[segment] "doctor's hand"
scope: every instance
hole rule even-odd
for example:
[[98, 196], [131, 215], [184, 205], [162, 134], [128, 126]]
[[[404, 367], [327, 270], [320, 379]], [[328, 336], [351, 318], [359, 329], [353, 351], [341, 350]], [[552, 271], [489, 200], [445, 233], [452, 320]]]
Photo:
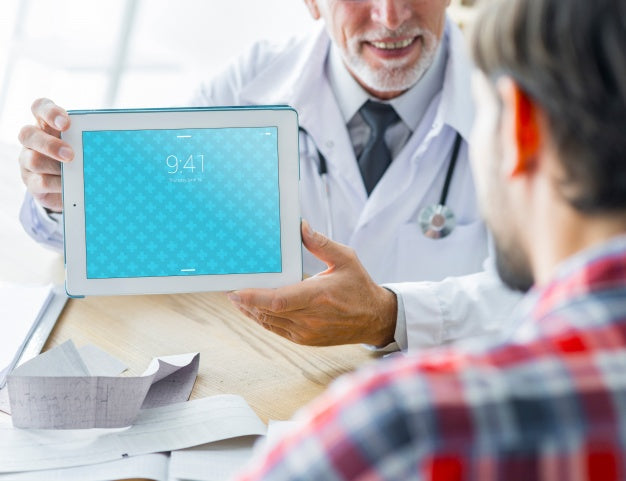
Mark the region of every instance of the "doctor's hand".
[[60, 133], [68, 129], [71, 122], [66, 111], [48, 99], [42, 98], [34, 101], [31, 107], [32, 112], [35, 117], [36, 125], [28, 125], [21, 128], [18, 138], [23, 147], [18, 160], [20, 167], [22, 180], [33, 197], [44, 207], [52, 211], [60, 212], [62, 208], [61, 162], [67, 162], [73, 159], [74, 153], [70, 145], [60, 139]]
[[397, 312], [397, 301], [394, 293], [374, 283], [352, 249], [329, 239], [323, 235], [312, 230], [307, 222], [302, 222], [302, 236], [305, 247], [328, 266], [326, 270], [297, 284], [276, 289], [248, 289], [230, 293], [228, 297], [240, 311], [267, 329], [299, 344], [322, 346], [357, 343], [363, 343], [381, 346], [393, 342]]

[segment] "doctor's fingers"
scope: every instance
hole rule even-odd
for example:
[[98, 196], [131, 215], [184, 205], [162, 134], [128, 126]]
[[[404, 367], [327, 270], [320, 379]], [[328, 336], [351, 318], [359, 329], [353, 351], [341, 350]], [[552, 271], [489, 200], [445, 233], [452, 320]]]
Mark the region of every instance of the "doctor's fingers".
[[22, 172], [22, 179], [27, 188], [30, 193], [35, 195], [40, 194], [61, 194], [62, 190], [62, 181], [60, 175], [35, 173], [24, 169]]
[[293, 339], [292, 332], [279, 326], [284, 325], [290, 321], [286, 319], [281, 320], [285, 322], [277, 322], [278, 318], [275, 316], [268, 316], [268, 314], [262, 312], [255, 308], [248, 308], [242, 305], [237, 305], [237, 309], [247, 317], [267, 330], [292, 341], [297, 342]]
[[57, 105], [52, 100], [45, 98], [40, 98], [35, 100], [31, 106], [31, 111], [35, 117], [40, 128], [46, 132], [55, 136], [58, 137], [60, 132], [68, 129], [70, 125], [70, 120], [69, 116], [65, 110]]
[[246, 316], [267, 330], [279, 335], [293, 342], [301, 345], [316, 346], [328, 346], [346, 343], [355, 342], [351, 340], [354, 335], [337, 337], [336, 332], [331, 329], [326, 329], [327, 325], [324, 321], [320, 322], [320, 318], [309, 315], [303, 312], [291, 314], [290, 318], [278, 316], [274, 314], [254, 308], [248, 308], [244, 306], [238, 306], [238, 309]]
[[265, 329], [284, 338], [289, 340], [293, 342], [297, 342], [292, 337], [291, 333], [288, 331], [282, 329], [274, 325], [268, 324], [261, 324]]
[[43, 207], [50, 211], [60, 213], [63, 209], [63, 203], [61, 194], [33, 194], [33, 198]]
[[61, 175], [61, 166], [60, 162], [34, 150], [24, 147], [21, 151], [18, 160], [20, 168], [23, 172], [30, 172], [40, 174], [48, 174]]
[[311, 329], [308, 322], [302, 318], [286, 318], [262, 311], [258, 311], [254, 319], [255, 321], [266, 329], [283, 337], [297, 344], [313, 346], [327, 346], [337, 343], [318, 329]]
[[56, 136], [46, 132], [36, 126], [26, 125], [20, 131], [18, 137], [19, 142], [26, 148], [40, 153], [52, 159], [62, 162], [71, 161], [74, 157], [74, 152], [70, 145]]
[[19, 159], [20, 167], [20, 172], [22, 180], [33, 197], [44, 207], [53, 211], [62, 211], [62, 184], [60, 172], [60, 164], [56, 161], [46, 157], [29, 149], [23, 149]]
[[249, 308], [256, 308], [262, 310], [270, 311], [274, 313], [282, 313], [289, 312], [310, 307], [317, 293], [316, 289], [306, 281], [295, 284], [275, 289], [247, 289], [230, 293], [227, 297], [237, 306], [245, 306]]
[[322, 234], [312, 229], [307, 221], [303, 219], [301, 229], [303, 244], [307, 250], [330, 267], [340, 267], [346, 264], [353, 263], [358, 260], [354, 249], [340, 243], [334, 241]]

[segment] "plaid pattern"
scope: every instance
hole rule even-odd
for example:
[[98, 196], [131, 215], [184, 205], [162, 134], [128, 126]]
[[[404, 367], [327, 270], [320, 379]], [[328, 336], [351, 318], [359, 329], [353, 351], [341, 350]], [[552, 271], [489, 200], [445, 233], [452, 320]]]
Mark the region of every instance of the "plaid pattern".
[[562, 265], [551, 284], [529, 293], [512, 336], [505, 341], [474, 350], [437, 349], [417, 357], [392, 359], [340, 379], [320, 398], [301, 413], [302, 423], [242, 474], [241, 480], [265, 479], [278, 480], [313, 479], [330, 481], [347, 479], [376, 480], [386, 479], [511, 481], [614, 480], [626, 478], [626, 237], [619, 237], [598, 248], [584, 251]]

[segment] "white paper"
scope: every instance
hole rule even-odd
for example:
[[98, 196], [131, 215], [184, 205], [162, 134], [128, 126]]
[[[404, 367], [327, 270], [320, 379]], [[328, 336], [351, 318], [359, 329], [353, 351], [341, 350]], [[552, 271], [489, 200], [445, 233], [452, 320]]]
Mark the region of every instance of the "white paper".
[[50, 481], [108, 481], [114, 479], [140, 478], [161, 481], [168, 481], [168, 472], [169, 456], [165, 453], [150, 454], [130, 457], [108, 462], [90, 465], [39, 471], [34, 471], [0, 474], [0, 481], [39, 481], [43, 480]]
[[0, 473], [59, 468], [98, 463], [139, 455], [177, 450], [234, 437], [265, 434], [266, 427], [242, 397], [231, 395], [220, 395], [141, 411], [134, 424], [128, 428], [118, 429], [66, 430], [31, 430], [0, 426]]
[[126, 370], [127, 366], [122, 362], [96, 346], [89, 344], [78, 349], [80, 356], [87, 367], [90, 375], [97, 376], [115, 376], [120, 374]]
[[259, 438], [255, 436], [247, 436], [217, 442], [182, 450], [174, 451], [170, 455], [169, 477], [170, 481], [181, 480], [206, 481], [222, 481], [230, 479], [251, 459], [255, 443]]
[[15, 369], [12, 374], [15, 377], [28, 376], [26, 377], [49, 376], [88, 376], [91, 374], [79, 351], [71, 340], [56, 346], [28, 361]]
[[0, 387], [4, 386], [6, 377], [16, 364], [33, 331], [36, 327], [53, 294], [51, 286], [25, 287], [0, 283]]
[[129, 426], [136, 418], [140, 410], [188, 400], [196, 378], [199, 364], [199, 353], [160, 357], [153, 361], [144, 375], [132, 377], [92, 376], [86, 363], [70, 340], [17, 367], [8, 378], [9, 399], [13, 425], [20, 428], [53, 429], [108, 428]]

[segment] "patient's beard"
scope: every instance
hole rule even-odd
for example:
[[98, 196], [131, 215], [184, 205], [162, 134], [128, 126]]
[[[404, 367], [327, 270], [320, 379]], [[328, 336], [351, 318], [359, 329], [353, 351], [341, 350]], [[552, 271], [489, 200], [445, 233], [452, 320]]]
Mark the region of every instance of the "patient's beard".
[[507, 247], [503, 247], [496, 237], [495, 242], [495, 261], [498, 274], [503, 282], [512, 289], [523, 292], [527, 292], [534, 284], [534, 280], [530, 266], [530, 263], [520, 246], [516, 246], [512, 243], [508, 243]]

